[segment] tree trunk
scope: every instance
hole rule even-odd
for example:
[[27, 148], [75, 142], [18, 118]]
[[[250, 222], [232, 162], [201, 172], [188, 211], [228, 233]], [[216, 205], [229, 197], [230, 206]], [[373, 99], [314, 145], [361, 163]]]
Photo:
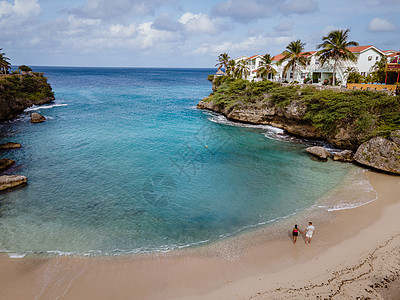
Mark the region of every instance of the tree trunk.
[[337, 61], [337, 59], [335, 59], [335, 61], [333, 71], [333, 77], [332, 86], [335, 86], [335, 76]]
[[295, 80], [295, 70], [296, 64], [293, 64], [292, 70], [293, 74], [292, 82], [296, 81]]

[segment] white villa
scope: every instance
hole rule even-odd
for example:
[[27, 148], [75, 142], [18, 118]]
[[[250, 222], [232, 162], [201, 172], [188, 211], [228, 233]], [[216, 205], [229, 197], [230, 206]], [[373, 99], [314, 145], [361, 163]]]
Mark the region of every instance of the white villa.
[[[322, 66], [316, 54], [318, 51], [308, 51], [309, 62], [306, 67], [301, 66], [297, 66], [294, 75], [292, 72], [288, 71], [285, 77], [283, 77], [283, 69], [286, 63], [279, 65], [276, 63], [284, 56], [280, 53], [272, 58], [272, 65], [277, 72], [273, 77], [271, 73], [267, 75], [269, 80], [281, 82], [287, 80], [288, 82], [297, 81], [303, 83], [305, 78], [310, 78], [313, 84], [322, 84], [326, 78], [327, 79], [333, 76], [333, 61], [326, 63]], [[348, 61], [338, 63], [336, 71], [336, 77], [342, 85], [346, 85], [347, 79], [345, 72], [348, 67], [352, 68], [364, 76], [368, 75], [371, 71], [371, 67], [384, 56], [389, 56], [395, 54], [396, 50], [390, 50], [382, 51], [372, 45], [365, 46], [349, 47], [348, 49], [355, 54], [358, 59], [356, 63]], [[257, 70], [261, 64], [262, 55], [255, 55], [250, 57], [242, 56], [235, 59], [235, 63], [241, 60], [245, 60], [250, 70], [250, 75], [246, 78], [249, 80], [259, 80], [257, 77]]]

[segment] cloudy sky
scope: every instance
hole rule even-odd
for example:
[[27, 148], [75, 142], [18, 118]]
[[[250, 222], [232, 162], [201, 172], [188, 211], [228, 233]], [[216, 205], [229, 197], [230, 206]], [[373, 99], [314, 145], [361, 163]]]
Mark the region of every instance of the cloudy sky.
[[317, 44], [321, 42], [321, 37], [334, 29], [347, 28], [351, 29], [350, 38], [362, 45], [372, 44], [383, 50], [390, 49], [400, 50], [400, 0], [198, 0], [194, 1], [184, 0], [0, 0], [0, 46], [10, 59], [12, 64], [71, 66], [119, 66], [142, 67], [214, 67], [218, 53], [228, 52], [231, 57], [269, 53], [273, 55], [281, 53], [290, 41], [300, 39], [305, 42], [307, 50], [315, 50]]

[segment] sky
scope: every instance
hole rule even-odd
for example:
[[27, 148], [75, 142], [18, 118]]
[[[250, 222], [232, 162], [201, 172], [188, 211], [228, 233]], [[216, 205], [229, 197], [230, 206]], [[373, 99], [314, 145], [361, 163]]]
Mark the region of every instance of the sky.
[[323, 36], [336, 29], [350, 29], [349, 40], [353, 40], [362, 45], [373, 45], [382, 50], [392, 49], [400, 51], [400, 0], [199, 0], [195, 1], [177, 0], [0, 0], [0, 46], [13, 65], [48, 66], [139, 67], [214, 67], [219, 54], [226, 52], [232, 59], [244, 55], [267, 54], [275, 55], [282, 52], [291, 41], [300, 40], [305, 43], [307, 51], [315, 50]]

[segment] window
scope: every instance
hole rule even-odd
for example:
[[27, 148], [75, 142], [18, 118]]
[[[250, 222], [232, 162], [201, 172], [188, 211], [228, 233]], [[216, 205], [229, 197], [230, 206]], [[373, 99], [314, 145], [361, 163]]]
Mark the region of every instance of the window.
[[319, 64], [319, 60], [317, 60], [316, 59], [315, 64]]
[[363, 76], [366, 76], [366, 72], [361, 72], [362, 77]]
[[301, 79], [305, 79], [305, 73], [301, 73]]
[[372, 56], [368, 56], [368, 61], [371, 61], [372, 60]]
[[377, 55], [376, 57], [376, 61], [378, 61], [379, 57]]
[[290, 73], [290, 79], [293, 79], [293, 73]]

